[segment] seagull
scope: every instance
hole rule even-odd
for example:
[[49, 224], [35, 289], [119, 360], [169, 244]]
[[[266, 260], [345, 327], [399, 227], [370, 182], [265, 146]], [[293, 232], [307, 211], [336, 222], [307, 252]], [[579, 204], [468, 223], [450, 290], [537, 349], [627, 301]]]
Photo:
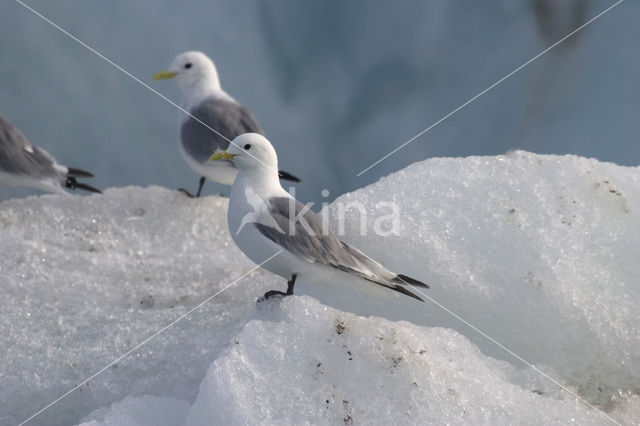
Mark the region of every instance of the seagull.
[[[198, 190], [195, 197], [199, 197], [206, 178], [230, 186], [238, 172], [231, 161], [221, 161], [217, 163], [208, 162], [209, 156], [219, 150], [224, 150], [229, 146], [229, 142], [239, 135], [246, 133], [263, 133], [256, 120], [249, 110], [241, 105], [221, 88], [216, 68], [212, 60], [202, 52], [190, 51], [177, 55], [173, 60], [168, 70], [159, 72], [152, 77], [154, 81], [174, 78], [182, 92], [181, 113], [180, 143], [181, 154], [189, 166], [200, 175]], [[284, 171], [279, 171], [280, 178], [296, 182], [301, 180]], [[186, 195], [193, 197], [188, 191], [181, 189]]]
[[[230, 233], [237, 246], [253, 261], [269, 271], [287, 279], [287, 292], [272, 290], [264, 294], [265, 299], [275, 295], [292, 296], [296, 279], [326, 277], [330, 271], [336, 271], [356, 277], [371, 285], [393, 290], [423, 302], [423, 299], [407, 289], [406, 285], [429, 289], [428, 285], [410, 277], [392, 272], [357, 249], [342, 241], [322, 223], [321, 217], [296, 200], [281, 187], [278, 177], [276, 152], [268, 140], [260, 134], [248, 133], [236, 137], [226, 151], [220, 151], [210, 156], [209, 161], [231, 161], [239, 171], [231, 189], [228, 211], [228, 224]], [[261, 264], [268, 256], [273, 256], [268, 262]]]
[[102, 193], [97, 189], [76, 180], [81, 177], [94, 177], [91, 173], [82, 170], [61, 165], [46, 151], [32, 145], [22, 133], [4, 116], [0, 115], [0, 184], [14, 186], [28, 186], [51, 192], [68, 194], [63, 188], [74, 190], [77, 188], [97, 193]]

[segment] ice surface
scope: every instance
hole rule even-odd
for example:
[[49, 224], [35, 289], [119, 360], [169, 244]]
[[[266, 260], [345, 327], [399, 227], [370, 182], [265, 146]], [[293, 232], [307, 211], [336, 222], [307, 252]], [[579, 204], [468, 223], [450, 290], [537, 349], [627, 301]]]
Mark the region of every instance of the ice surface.
[[187, 418], [187, 425], [224, 424], [251, 424], [257, 422], [269, 424], [565, 424], [573, 420], [577, 424], [603, 424], [603, 417], [568, 398], [562, 400], [543, 395], [541, 389], [526, 389], [512, 382], [517, 373], [510, 364], [486, 357], [462, 335], [450, 329], [421, 327], [405, 322], [393, 322], [373, 317], [365, 318], [330, 309], [309, 297], [287, 299], [279, 306], [273, 304], [258, 314], [259, 318], [248, 323], [210, 368], [200, 388], [200, 392]]
[[[629, 168], [573, 156], [542, 156], [516, 151], [504, 156], [457, 159], [434, 159], [415, 164], [368, 187], [337, 199], [336, 204], [357, 200], [365, 205], [368, 212], [382, 211], [378, 206], [382, 200], [398, 203], [401, 215], [400, 236], [381, 239], [373, 235], [370, 217], [368, 235], [360, 236], [357, 210], [349, 210], [346, 219], [348, 240], [391, 268], [432, 284], [428, 295], [532, 363], [545, 365], [594, 401], [606, 405], [619, 388], [640, 389], [640, 330], [637, 326], [640, 297], [640, 277], [636, 266], [640, 243], [640, 168]], [[423, 309], [407, 312], [416, 304], [408, 304], [403, 317], [417, 323], [452, 327], [468, 336], [488, 354], [514, 362], [512, 357], [438, 307], [428, 303]], [[332, 213], [336, 224], [339, 209], [333, 208]]]
[[[405, 297], [381, 297], [365, 292], [344, 295], [337, 280], [324, 288], [300, 281], [295, 292], [302, 296], [256, 306], [255, 299], [267, 289], [285, 288], [284, 279], [256, 270], [210, 302], [34, 419], [31, 424], [152, 424], [163, 418], [169, 424], [209, 422], [262, 423], [371, 423], [532, 424], [551, 423], [608, 424], [604, 418], [431, 302], [419, 303]], [[640, 411], [640, 344], [636, 308], [640, 302], [640, 277], [635, 266], [640, 245], [640, 170], [573, 156], [541, 156], [519, 151], [504, 156], [432, 159], [417, 163], [370, 186], [341, 197], [329, 207], [333, 229], [339, 229], [340, 203], [362, 202], [369, 216], [366, 235], [360, 235], [356, 210], [347, 208], [346, 239], [390, 268], [430, 283], [425, 293], [623, 423], [637, 424]], [[158, 187], [108, 189], [103, 196], [65, 197], [50, 195], [0, 203], [0, 270], [4, 295], [0, 302], [0, 354], [0, 425], [20, 422], [253, 267], [231, 242], [226, 229], [226, 200], [217, 196], [195, 199]], [[389, 213], [382, 202], [396, 201], [401, 215], [400, 236], [378, 237], [371, 232], [375, 217]]]
[[[103, 197], [61, 197], [49, 195], [2, 202], [0, 207], [0, 271], [2, 282], [0, 345], [3, 361], [0, 365], [0, 424], [14, 424], [23, 420], [143, 340], [252, 268], [252, 263], [241, 254], [228, 236], [226, 225], [226, 200], [215, 196], [192, 201], [179, 192], [153, 187], [144, 189], [131, 187], [107, 190]], [[168, 397], [192, 400], [211, 360], [241, 326], [256, 297], [280, 281], [264, 272], [256, 271], [169, 330], [120, 362], [34, 420], [33, 424], [68, 424], [76, 422], [93, 410], [132, 395], [156, 394]]]

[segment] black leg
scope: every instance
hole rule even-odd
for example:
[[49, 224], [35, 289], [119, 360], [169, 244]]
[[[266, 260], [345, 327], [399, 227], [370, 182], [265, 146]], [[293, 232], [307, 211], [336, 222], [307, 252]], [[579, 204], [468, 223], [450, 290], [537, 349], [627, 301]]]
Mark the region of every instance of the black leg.
[[202, 176], [199, 181], [199, 185], [198, 190], [196, 194], [196, 197], [200, 197], [203, 186], [205, 182], [205, 178], [206, 177]]
[[279, 295], [284, 297], [289, 296], [294, 294], [293, 289], [294, 291], [294, 287], [297, 276], [298, 275], [294, 273], [293, 275], [292, 273], [292, 279], [287, 282], [288, 288], [287, 286], [287, 291], [285, 292], [274, 290], [269, 291], [265, 293], [263, 297], [264, 299], [268, 299], [270, 297], [275, 295]]
[[293, 292], [295, 283], [297, 276], [298, 275], [294, 273], [292, 276], [291, 280], [287, 282], [288, 285], [286, 295], [292, 295], [295, 293]]
[[190, 198], [196, 198], [200, 197], [203, 185], [204, 185], [206, 179], [204, 176], [199, 179], [199, 184], [198, 189], [196, 195], [191, 194], [190, 192], [183, 188], [179, 188], [178, 191], [182, 192], [187, 196]]

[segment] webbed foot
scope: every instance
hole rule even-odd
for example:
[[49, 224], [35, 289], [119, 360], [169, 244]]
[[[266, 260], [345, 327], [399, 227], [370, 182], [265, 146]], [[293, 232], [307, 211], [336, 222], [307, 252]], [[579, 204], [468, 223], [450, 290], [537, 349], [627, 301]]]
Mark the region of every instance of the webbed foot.
[[291, 280], [287, 282], [288, 286], [287, 287], [287, 291], [285, 292], [280, 291], [276, 290], [271, 290], [266, 292], [263, 297], [259, 298], [256, 303], [260, 303], [268, 299], [273, 296], [279, 296], [283, 297], [290, 296], [294, 294], [294, 287], [297, 276], [297, 274], [292, 274]]
[[184, 193], [187, 197], [192, 198], [196, 198], [196, 196], [195, 196], [185, 189], [183, 188], [179, 188], [178, 191]]

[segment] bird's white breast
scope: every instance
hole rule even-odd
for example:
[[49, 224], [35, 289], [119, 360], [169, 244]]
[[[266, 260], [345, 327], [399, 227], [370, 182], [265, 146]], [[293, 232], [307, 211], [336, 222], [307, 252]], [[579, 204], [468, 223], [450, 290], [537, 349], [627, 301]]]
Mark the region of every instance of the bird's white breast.
[[[263, 235], [255, 226], [255, 222], [266, 222], [258, 219], [254, 201], [250, 202], [247, 197], [247, 193], [261, 196], [265, 206], [269, 199], [260, 194], [262, 188], [254, 188], [242, 183], [242, 177], [240, 182], [235, 182], [232, 188], [228, 211], [228, 225], [232, 238], [238, 247], [255, 263], [270, 271], [288, 280], [293, 273], [304, 274], [311, 268], [312, 264], [290, 253]], [[279, 253], [266, 263], [262, 263], [277, 253]], [[288, 196], [285, 191], [280, 188], [283, 193]]]

